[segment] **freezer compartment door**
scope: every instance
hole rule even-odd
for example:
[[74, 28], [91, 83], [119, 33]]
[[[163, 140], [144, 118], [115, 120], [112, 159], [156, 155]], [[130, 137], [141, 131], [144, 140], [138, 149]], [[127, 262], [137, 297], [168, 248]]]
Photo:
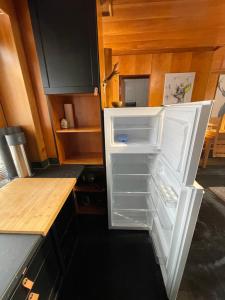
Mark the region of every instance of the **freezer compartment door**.
[[[194, 186], [184, 188], [179, 199], [175, 222], [174, 223], [172, 231], [172, 236], [170, 231], [163, 230], [162, 224], [160, 222], [160, 216], [154, 217], [152, 234], [153, 242], [156, 242], [155, 247], [157, 254], [157, 256], [161, 258], [161, 268], [168, 297], [171, 300], [175, 300], [177, 295], [183, 274], [192, 239], [195, 228], [203, 194], [203, 189], [196, 182]], [[165, 243], [169, 240], [169, 242]]]
[[179, 182], [185, 185], [193, 185], [195, 178], [204, 140], [205, 133], [212, 105], [212, 101], [203, 101], [187, 104], [183, 104], [167, 106], [165, 108], [163, 122], [161, 145], [161, 161], [164, 161], [172, 171]]

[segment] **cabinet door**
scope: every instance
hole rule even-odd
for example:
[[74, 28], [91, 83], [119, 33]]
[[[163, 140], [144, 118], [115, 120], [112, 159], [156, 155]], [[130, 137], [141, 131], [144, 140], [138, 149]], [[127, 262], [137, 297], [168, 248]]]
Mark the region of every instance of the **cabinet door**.
[[181, 184], [188, 185], [192, 185], [194, 182], [202, 149], [203, 145], [205, 132], [207, 125], [212, 105], [212, 101], [203, 101], [187, 104], [172, 105], [165, 107], [165, 111], [163, 121], [163, 126], [161, 144], [161, 151], [160, 158], [171, 170], [176, 178]]
[[57, 0], [30, 0], [30, 10], [41, 70], [43, 83], [46, 94], [92, 92], [95, 86], [98, 86], [99, 81], [98, 68], [97, 33], [95, 0], [81, 0], [73, 1], [67, 0], [63, 1]]
[[56, 293], [54, 292], [56, 291], [58, 286], [57, 285], [59, 279], [60, 273], [60, 269], [58, 263], [57, 257], [54, 249], [52, 247], [50, 251], [50, 252], [42, 265], [31, 291], [40, 295], [40, 299], [49, 299], [52, 293]]

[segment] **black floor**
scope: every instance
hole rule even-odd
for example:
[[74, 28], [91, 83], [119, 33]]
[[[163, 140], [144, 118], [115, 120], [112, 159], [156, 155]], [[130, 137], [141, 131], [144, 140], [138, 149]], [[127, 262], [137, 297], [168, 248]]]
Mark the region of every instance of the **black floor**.
[[143, 231], [108, 231], [106, 218], [102, 217], [82, 217], [79, 221], [79, 240], [77, 249], [68, 275], [60, 295], [59, 299], [94, 300], [156, 300], [167, 299], [162, 279], [159, 265], [156, 264], [150, 237], [148, 233]]
[[199, 169], [197, 180], [206, 190], [203, 199], [190, 250], [180, 289], [178, 296], [178, 300], [225, 300], [225, 204], [206, 188], [215, 186], [225, 186], [225, 167], [209, 167], [206, 169]]
[[[79, 222], [79, 240], [72, 264], [59, 298], [65, 300], [69, 299], [80, 300], [155, 300], [167, 299], [159, 266], [155, 262], [150, 238], [147, 232], [125, 231], [107, 231], [107, 219], [100, 217], [96, 218], [82, 218]], [[206, 189], [199, 215], [193, 239], [178, 296], [178, 300], [225, 300], [225, 204], [206, 188], [213, 186], [225, 186], [225, 166], [213, 167], [198, 170], [197, 181]], [[80, 173], [83, 169], [71, 168], [51, 167], [47, 171], [38, 173], [37, 177], [52, 177], [53, 172], [58, 177], [69, 177]]]

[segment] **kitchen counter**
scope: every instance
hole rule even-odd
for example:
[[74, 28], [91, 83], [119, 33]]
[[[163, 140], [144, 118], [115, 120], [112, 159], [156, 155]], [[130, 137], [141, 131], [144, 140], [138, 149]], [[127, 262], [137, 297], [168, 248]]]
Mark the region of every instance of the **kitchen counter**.
[[[43, 237], [39, 234], [9, 234], [1, 233], [0, 236], [0, 299], [8, 299], [14, 289], [18, 283], [24, 270], [32, 257], [42, 241]], [[34, 176], [34, 177], [39, 178], [78, 178], [83, 169], [83, 166], [51, 166], [43, 170], [38, 170]], [[26, 189], [22, 192], [26, 195]], [[16, 195], [15, 189], [12, 194]], [[24, 180], [30, 180], [29, 178]]]
[[12, 291], [15, 287], [25, 268], [27, 264], [36, 250], [40, 244], [42, 240], [41, 235], [30, 235], [8, 234], [0, 234], [0, 299], [8, 299], [8, 298]]
[[61, 209], [74, 187], [76, 182], [76, 178], [17, 178], [2, 188], [0, 190], [0, 233], [22, 233], [47, 235], [49, 230]]
[[34, 170], [34, 173], [33, 178], [79, 178], [80, 175], [84, 169], [84, 166], [82, 165], [51, 165], [44, 169], [38, 169]]

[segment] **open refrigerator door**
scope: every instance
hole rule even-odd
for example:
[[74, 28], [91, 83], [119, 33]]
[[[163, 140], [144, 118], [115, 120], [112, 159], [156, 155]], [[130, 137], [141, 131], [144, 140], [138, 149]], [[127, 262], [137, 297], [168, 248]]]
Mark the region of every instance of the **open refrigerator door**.
[[212, 105], [212, 101], [203, 101], [205, 102], [169, 106], [165, 108], [163, 120], [162, 136], [160, 152], [155, 163], [152, 177], [151, 190], [151, 194], [155, 211], [151, 235], [152, 235], [153, 243], [161, 268], [165, 285], [169, 299], [176, 299], [176, 297], [186, 262], [200, 207], [203, 194], [203, 188], [194, 183], [203, 144], [205, 132]]

